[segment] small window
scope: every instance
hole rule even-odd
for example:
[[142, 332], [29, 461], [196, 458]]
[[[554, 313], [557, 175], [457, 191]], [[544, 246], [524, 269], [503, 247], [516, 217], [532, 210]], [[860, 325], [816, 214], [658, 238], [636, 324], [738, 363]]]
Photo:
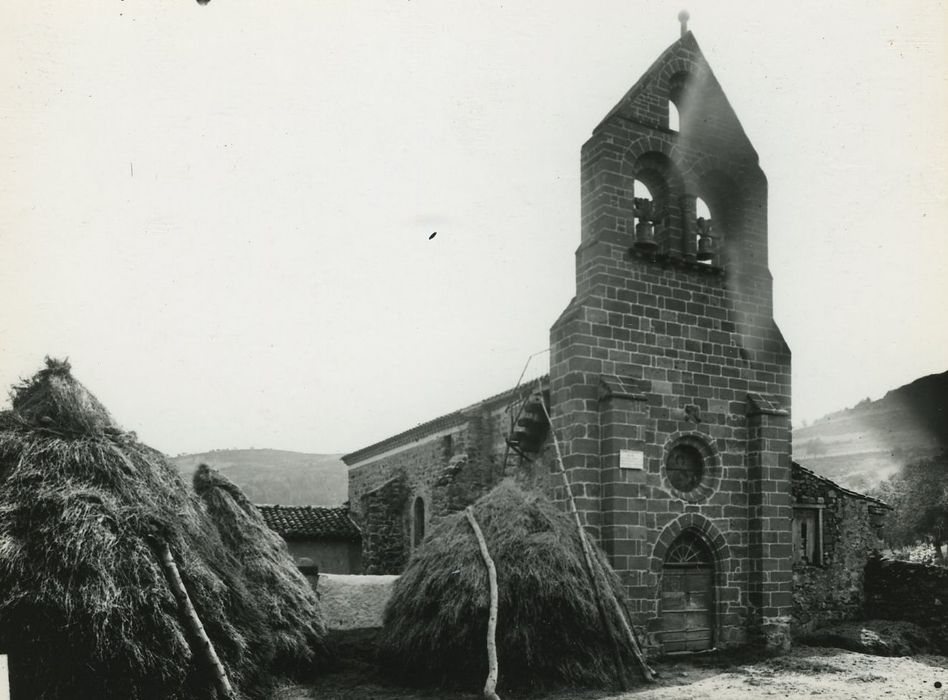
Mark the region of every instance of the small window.
[[680, 72], [670, 78], [669, 82], [668, 105], [668, 128], [672, 131], [681, 131], [681, 115], [687, 111], [689, 88], [691, 82], [691, 78], [689, 74], [685, 72]]
[[810, 508], [793, 508], [792, 531], [793, 563], [807, 565], [822, 565], [822, 514], [820, 509]]
[[679, 491], [688, 492], [693, 490], [700, 484], [704, 471], [704, 460], [699, 450], [692, 445], [683, 443], [674, 446], [668, 454], [666, 465], [666, 471], [670, 484]]
[[424, 538], [425, 532], [425, 505], [423, 500], [420, 496], [415, 499], [413, 509], [413, 547], [417, 547], [421, 543]]
[[714, 230], [710, 210], [705, 201], [700, 196], [696, 200], [696, 224], [697, 234], [696, 238], [697, 258], [700, 263], [711, 265], [713, 261], [715, 253], [714, 238]]

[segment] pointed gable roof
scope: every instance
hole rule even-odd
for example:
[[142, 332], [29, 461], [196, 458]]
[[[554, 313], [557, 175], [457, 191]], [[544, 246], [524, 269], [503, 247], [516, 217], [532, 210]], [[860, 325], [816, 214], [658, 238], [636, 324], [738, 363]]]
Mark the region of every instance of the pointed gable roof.
[[689, 102], [693, 109], [682, 111], [681, 134], [693, 138], [724, 139], [737, 147], [736, 156], [752, 156], [756, 161], [757, 155], [738, 118], [711, 69], [692, 32], [688, 31], [661, 54], [595, 128], [593, 134], [598, 132], [617, 119], [630, 121], [667, 131], [667, 103], [672, 95], [674, 78], [684, 75], [689, 76], [687, 91], [693, 95]]

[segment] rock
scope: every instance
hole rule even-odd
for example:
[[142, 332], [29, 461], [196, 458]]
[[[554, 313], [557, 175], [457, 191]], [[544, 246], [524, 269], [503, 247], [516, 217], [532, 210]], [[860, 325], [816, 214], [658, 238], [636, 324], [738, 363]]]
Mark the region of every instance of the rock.
[[812, 646], [835, 647], [878, 656], [906, 656], [937, 651], [926, 631], [916, 624], [902, 621], [871, 620], [863, 622], [839, 622], [823, 626], [803, 637], [801, 641]]

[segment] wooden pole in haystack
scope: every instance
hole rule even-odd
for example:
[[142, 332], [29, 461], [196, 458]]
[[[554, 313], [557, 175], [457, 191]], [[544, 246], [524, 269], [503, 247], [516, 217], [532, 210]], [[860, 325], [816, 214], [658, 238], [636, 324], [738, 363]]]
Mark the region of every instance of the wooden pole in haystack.
[[[605, 572], [594, 564], [594, 558], [577, 508], [556, 435], [553, 427], [552, 418], [542, 398], [540, 404], [549, 424], [560, 474], [563, 482], [569, 508], [578, 530], [588, 575], [592, 584], [606, 632], [609, 631], [605, 618], [598, 579], [603, 579], [603, 587], [623, 628], [623, 632], [628, 641], [645, 680], [651, 682], [655, 680], [654, 673], [648, 665], [629, 622], [626, 617], [622, 606], [605, 579]], [[616, 647], [617, 663], [617, 670], [620, 682], [624, 690], [625, 682], [621, 658]], [[537, 383], [542, 393], [542, 384]]]
[[496, 632], [498, 616], [498, 590], [496, 570], [494, 563], [489, 553], [484, 536], [474, 516], [472, 507], [468, 506], [464, 512], [478, 541], [481, 554], [487, 568], [490, 593], [490, 605], [488, 622], [487, 641], [488, 664], [489, 668], [488, 675], [484, 689], [484, 697], [488, 700], [500, 700], [496, 692], [499, 671], [496, 644]]
[[169, 546], [162, 542], [159, 551], [159, 558], [166, 575], [169, 586], [177, 601], [184, 620], [198, 648], [197, 652], [208, 664], [212, 669], [218, 691], [225, 700], [237, 700], [237, 696], [231, 686], [225, 670], [208, 635], [195, 609], [181, 577]]

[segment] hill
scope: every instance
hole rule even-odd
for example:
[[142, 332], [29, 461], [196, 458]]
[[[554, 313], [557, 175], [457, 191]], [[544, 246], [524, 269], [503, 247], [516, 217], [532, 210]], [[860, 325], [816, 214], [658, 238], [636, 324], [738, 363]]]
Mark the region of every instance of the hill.
[[343, 504], [348, 498], [347, 469], [338, 454], [312, 454], [270, 449], [232, 449], [180, 455], [172, 460], [184, 476], [189, 479], [199, 464], [205, 463], [221, 472], [238, 485], [252, 502], [291, 505], [315, 505], [334, 506]]
[[807, 426], [793, 429], [793, 446], [794, 458], [810, 468], [850, 488], [863, 490], [886, 478], [912, 460], [935, 454], [948, 447], [948, 372], [927, 376], [888, 392], [883, 398], [874, 401], [867, 399], [853, 407], [832, 413]]

